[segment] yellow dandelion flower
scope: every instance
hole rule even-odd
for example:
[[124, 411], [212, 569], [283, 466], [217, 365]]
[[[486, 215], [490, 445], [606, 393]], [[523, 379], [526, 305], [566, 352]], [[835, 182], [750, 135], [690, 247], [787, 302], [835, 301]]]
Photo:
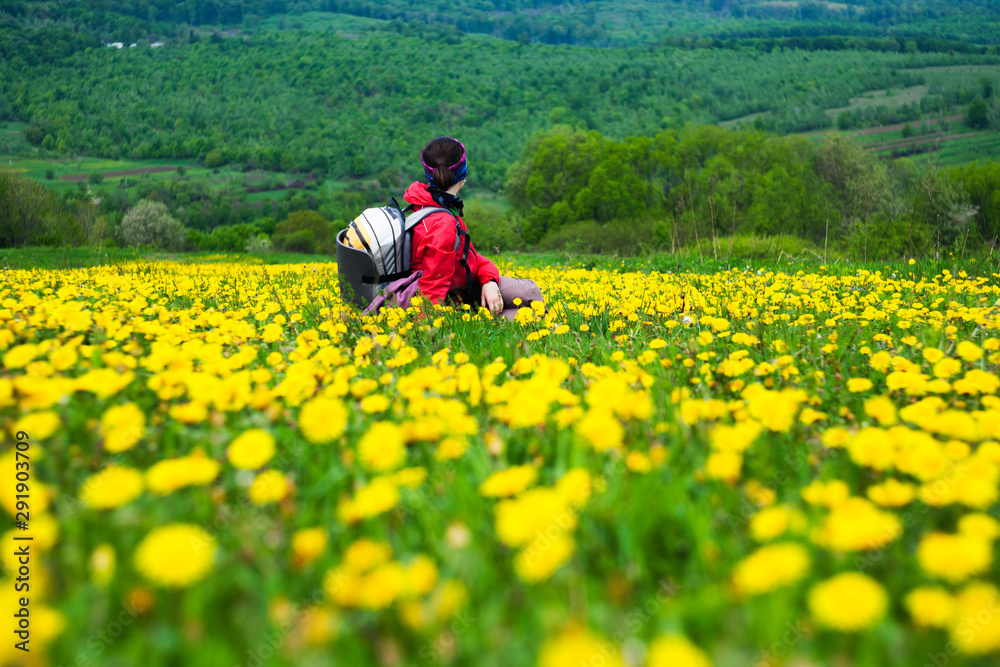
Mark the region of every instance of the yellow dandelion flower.
[[705, 653], [683, 636], [677, 635], [669, 635], [657, 638], [651, 643], [646, 663], [647, 667], [711, 667], [712, 663]]
[[399, 597], [406, 599], [410, 599], [426, 595], [433, 589], [438, 579], [438, 568], [431, 559], [425, 555], [419, 553], [406, 565], [402, 567], [403, 579]]
[[40, 441], [51, 437], [60, 427], [62, 423], [60, 417], [54, 412], [48, 411], [29, 414], [22, 417], [16, 421], [11, 429], [11, 433], [15, 434], [21, 431], [26, 432], [33, 441]]
[[358, 453], [361, 464], [368, 470], [383, 472], [391, 471], [403, 464], [406, 459], [406, 441], [403, 431], [397, 424], [390, 422], [377, 422], [372, 424], [361, 438], [358, 444]]
[[389, 408], [391, 404], [389, 398], [381, 394], [372, 394], [361, 399], [360, 404], [362, 411], [368, 414], [374, 414], [383, 412]]
[[400, 499], [399, 489], [392, 481], [383, 477], [376, 477], [366, 486], [358, 490], [353, 498], [342, 503], [338, 508], [338, 515], [342, 521], [352, 523], [364, 518], [373, 517], [388, 511], [397, 505]]
[[199, 424], [205, 421], [208, 417], [208, 406], [204, 401], [196, 400], [187, 403], [171, 406], [168, 413], [172, 418], [186, 424]]
[[346, 551], [344, 557], [344, 566], [352, 571], [361, 572], [366, 572], [373, 568], [388, 562], [392, 555], [391, 547], [385, 543], [372, 540], [366, 538], [362, 538], [351, 544]]
[[261, 339], [266, 343], [271, 343], [284, 338], [284, 329], [281, 325], [272, 322], [266, 325], [261, 333]]
[[845, 632], [856, 632], [872, 626], [881, 620], [885, 613], [888, 605], [888, 598], [883, 588], [871, 578], [859, 573], [847, 572], [833, 577], [814, 586], [810, 591], [808, 597], [808, 606], [813, 617], [821, 626]]
[[981, 348], [974, 343], [967, 341], [961, 341], [956, 348], [956, 354], [967, 362], [975, 362], [982, 358], [983, 352]]
[[904, 603], [916, 625], [927, 627], [945, 628], [949, 626], [954, 615], [956, 606], [953, 596], [940, 587], [922, 587], [913, 590], [906, 596]]
[[864, 404], [864, 410], [867, 415], [875, 419], [881, 426], [886, 427], [895, 425], [898, 421], [896, 408], [892, 399], [887, 396], [875, 396], [866, 400]]
[[956, 583], [986, 571], [992, 563], [992, 547], [990, 541], [976, 536], [960, 533], [955, 535], [937, 532], [933, 532], [923, 537], [917, 550], [917, 558], [923, 570], [931, 575]]
[[593, 489], [593, 481], [589, 472], [583, 468], [573, 468], [565, 473], [557, 482], [554, 488], [558, 495], [573, 508], [582, 508], [590, 499]]
[[983, 513], [972, 513], [962, 516], [959, 520], [957, 526], [959, 533], [980, 538], [988, 541], [992, 541], [1000, 536], [1000, 522], [988, 515]]
[[435, 453], [435, 461], [444, 461], [456, 459], [462, 457], [468, 449], [468, 442], [465, 438], [451, 437], [447, 437], [440, 442]]
[[848, 499], [850, 495], [850, 490], [846, 483], [841, 480], [831, 480], [827, 482], [819, 480], [815, 480], [800, 491], [803, 499], [811, 505], [834, 507], [842, 503]]
[[138, 443], [145, 433], [145, 416], [134, 402], [109, 408], [101, 418], [101, 427], [105, 440], [104, 446], [107, 451], [116, 453], [128, 450]]
[[324, 606], [315, 605], [306, 608], [301, 615], [299, 624], [302, 630], [302, 636], [306, 644], [310, 646], [324, 646], [330, 642], [338, 632], [340, 628], [339, 618], [334, 610]]
[[955, 597], [955, 611], [949, 631], [950, 637], [963, 654], [979, 655], [993, 652], [1000, 648], [1000, 614], [997, 609], [1000, 604], [1000, 591], [994, 585], [982, 582], [972, 582]]
[[941, 360], [945, 356], [944, 352], [937, 348], [927, 347], [922, 350], [922, 355], [925, 360], [931, 364], [934, 364]]
[[574, 426], [574, 430], [597, 451], [602, 452], [613, 449], [620, 450], [624, 439], [624, 430], [620, 422], [609, 409], [592, 407], [577, 422]]
[[7, 351], [3, 357], [3, 364], [5, 368], [12, 370], [22, 368], [41, 354], [42, 352], [38, 345], [32, 344], [23, 344], [14, 347]]
[[547, 579], [570, 558], [574, 549], [574, 541], [563, 533], [559, 533], [554, 538], [550, 538], [543, 534], [539, 534], [530, 542], [524, 548], [515, 558], [514, 565], [516, 572], [521, 579], [530, 583], [537, 583]]
[[196, 486], [208, 484], [215, 480], [221, 469], [221, 464], [213, 459], [209, 459], [199, 451], [187, 456], [159, 461], [146, 471], [146, 484], [150, 491], [159, 495], [167, 495], [182, 487], [192, 485]]
[[741, 473], [743, 459], [742, 455], [736, 452], [728, 451], [717, 451], [710, 454], [706, 462], [705, 469], [706, 476], [712, 479], [717, 479], [725, 481], [732, 482], [738, 479]]
[[835, 506], [825, 518], [813, 539], [815, 543], [835, 551], [863, 551], [878, 548], [895, 541], [902, 534], [902, 526], [900, 521], [895, 515], [880, 509], [867, 499], [853, 497]]
[[154, 583], [169, 587], [184, 587], [205, 577], [211, 568], [216, 548], [216, 540], [202, 529], [194, 525], [175, 523], [153, 529], [139, 544], [134, 557], [136, 568], [147, 579]]
[[275, 470], [267, 470], [257, 475], [248, 490], [248, 495], [252, 502], [258, 505], [262, 505], [271, 502], [277, 502], [285, 498], [289, 491], [289, 484], [284, 474]]
[[896, 507], [903, 506], [912, 502], [916, 495], [917, 489], [913, 484], [904, 483], [894, 478], [889, 478], [884, 483], [870, 487], [867, 491], [868, 496], [875, 504], [885, 507]]
[[512, 496], [521, 492], [536, 480], [538, 473], [538, 468], [532, 465], [523, 465], [512, 467], [492, 474], [479, 486], [479, 494], [485, 497], [499, 497]]
[[534, 488], [526, 491], [516, 498], [499, 502], [495, 509], [495, 525], [498, 536], [507, 546], [520, 546], [526, 544], [539, 532], [551, 535], [571, 530], [576, 526], [578, 518], [571, 508], [567, 499], [556, 490], [549, 488]]
[[227, 458], [233, 466], [242, 469], [256, 470], [266, 464], [275, 455], [275, 440], [271, 434], [261, 429], [249, 429], [232, 441], [227, 449]]
[[762, 547], [752, 553], [737, 564], [733, 574], [733, 584], [742, 594], [755, 595], [768, 592], [777, 588], [793, 584], [805, 576], [810, 566], [810, 558], [805, 548], [796, 543], [780, 543]]
[[80, 494], [80, 499], [88, 506], [95, 509], [110, 509], [129, 503], [142, 493], [144, 486], [144, 481], [142, 473], [132, 468], [115, 465], [110, 465], [97, 473], [87, 478], [81, 487]]
[[577, 626], [569, 626], [558, 635], [547, 640], [543, 645], [537, 657], [537, 667], [565, 667], [570, 666], [600, 664], [604, 667], [625, 667], [619, 652], [614, 644]]
[[315, 527], [297, 530], [292, 536], [291, 545], [293, 556], [293, 563], [299, 568], [304, 567], [321, 555], [326, 548], [328, 537], [327, 530], [321, 527]]
[[326, 443], [337, 439], [343, 434], [346, 428], [348, 419], [348, 410], [340, 399], [320, 396], [305, 403], [300, 410], [298, 423], [304, 437], [310, 442], [316, 444]]
[[753, 515], [749, 523], [750, 534], [756, 541], [761, 542], [773, 539], [789, 531], [797, 532], [803, 530], [806, 524], [806, 518], [801, 512], [784, 505], [764, 509]]
[[382, 609], [393, 603], [402, 592], [404, 584], [404, 572], [402, 566], [396, 562], [390, 562], [376, 568], [364, 577], [357, 606], [368, 609]]
[[847, 380], [846, 386], [849, 392], [854, 393], [861, 393], [869, 391], [873, 387], [873, 383], [868, 378], [851, 378]]
[[115, 552], [112, 546], [106, 543], [98, 546], [92, 551], [89, 561], [92, 581], [99, 587], [105, 587], [112, 579], [114, 575], [116, 567], [116, 561]]

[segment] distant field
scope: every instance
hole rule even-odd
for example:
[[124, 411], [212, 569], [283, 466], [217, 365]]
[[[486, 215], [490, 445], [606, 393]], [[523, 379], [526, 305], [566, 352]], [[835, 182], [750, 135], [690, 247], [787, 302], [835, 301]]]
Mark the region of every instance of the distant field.
[[918, 74], [923, 74], [928, 85], [936, 85], [953, 84], [957, 80], [962, 85], [966, 85], [965, 77], [969, 78], [969, 83], [977, 83], [979, 78], [985, 76], [991, 78], [996, 82], [1000, 80], [1000, 65], [953, 65], [947, 66], [907, 69], [907, 73]]
[[841, 112], [883, 106], [890, 108], [896, 108], [910, 103], [917, 102], [926, 95], [930, 87], [928, 84], [899, 89], [871, 91], [857, 97], [851, 98], [848, 106], [828, 109], [826, 113], [827, 117], [836, 118]]
[[[212, 190], [230, 189], [234, 187], [269, 188], [278, 185], [286, 186], [291, 182], [306, 180], [303, 174], [258, 171], [245, 173], [226, 167], [210, 169], [190, 160], [114, 160], [99, 158], [56, 159], [24, 158], [14, 156], [0, 156], [0, 165], [39, 181], [58, 194], [73, 190], [88, 182], [91, 174], [102, 174], [103, 182], [90, 187], [112, 187], [122, 184], [131, 187], [141, 181], [167, 181], [179, 178], [178, 169], [183, 167], [185, 180], [203, 182]], [[246, 193], [245, 198], [249, 202], [281, 199], [291, 192], [314, 191], [310, 188], [273, 187], [275, 188]], [[329, 180], [317, 186], [316, 190], [331, 193], [342, 189], [350, 183], [333, 180]], [[48, 178], [50, 170], [52, 178]]]
[[735, 128], [741, 124], [751, 124], [759, 117], [765, 116], [771, 112], [765, 111], [746, 115], [740, 117], [719, 122], [718, 125], [724, 128], [731, 129]]
[[801, 134], [814, 142], [832, 135], [838, 135], [850, 138], [862, 144], [865, 149], [886, 157], [901, 157], [913, 154], [917, 156], [926, 155], [942, 166], [955, 166], [979, 160], [1000, 161], [1000, 131], [975, 131], [963, 124], [964, 116], [955, 115], [947, 118], [949, 125], [948, 131], [923, 133], [924, 122], [928, 128], [936, 128], [937, 119], [909, 122], [913, 134], [909, 137], [903, 137], [903, 127], [907, 124], [898, 124], [842, 132], [834, 130]]

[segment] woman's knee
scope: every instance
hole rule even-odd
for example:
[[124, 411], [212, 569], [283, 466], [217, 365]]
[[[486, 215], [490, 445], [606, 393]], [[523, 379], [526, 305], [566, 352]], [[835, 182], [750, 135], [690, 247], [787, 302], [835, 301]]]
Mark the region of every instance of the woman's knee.
[[527, 279], [516, 279], [502, 276], [499, 282], [502, 296], [506, 303], [511, 303], [515, 299], [519, 299], [524, 303], [543, 300], [542, 292], [534, 281]]

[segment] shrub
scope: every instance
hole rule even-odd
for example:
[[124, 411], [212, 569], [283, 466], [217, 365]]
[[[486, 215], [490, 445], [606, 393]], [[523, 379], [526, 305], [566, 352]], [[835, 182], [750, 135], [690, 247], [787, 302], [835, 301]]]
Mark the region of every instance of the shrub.
[[656, 237], [653, 223], [648, 221], [644, 222], [615, 222], [600, 226], [591, 220], [562, 227], [544, 238], [540, 245], [542, 250], [563, 250], [574, 252], [631, 256], [641, 254], [654, 248], [656, 244]]
[[333, 229], [328, 220], [315, 211], [307, 210], [291, 212], [286, 219], [276, 226], [272, 241], [274, 248], [290, 252], [315, 253], [332, 254], [335, 250]]
[[197, 245], [198, 250], [217, 252], [230, 252], [234, 253], [243, 252], [246, 247], [247, 239], [255, 233], [255, 228], [248, 224], [236, 224], [217, 227], [208, 234], [203, 234], [198, 238]]
[[126, 213], [119, 231], [121, 239], [128, 248], [143, 245], [149, 245], [155, 248], [178, 251], [185, 247], [185, 228], [171, 216], [163, 203], [149, 200], [142, 200]]
[[88, 180], [89, 183], [95, 185], [102, 183], [104, 180], [104, 174], [97, 172], [89, 173]]
[[488, 254], [523, 248], [519, 222], [510, 215], [505, 215], [498, 206], [477, 200], [468, 203], [465, 207], [463, 218], [469, 231], [473, 243], [481, 253]]
[[245, 249], [247, 253], [254, 254], [262, 254], [271, 252], [271, 245], [265, 235], [261, 234], [262, 235], [251, 236], [247, 238]]
[[209, 151], [205, 157], [205, 166], [211, 169], [221, 166], [227, 162], [225, 155], [221, 149], [214, 149]]
[[274, 239], [275, 247], [286, 252], [313, 254], [317, 253], [317, 242], [314, 233], [310, 230], [300, 230], [290, 234], [277, 236]]

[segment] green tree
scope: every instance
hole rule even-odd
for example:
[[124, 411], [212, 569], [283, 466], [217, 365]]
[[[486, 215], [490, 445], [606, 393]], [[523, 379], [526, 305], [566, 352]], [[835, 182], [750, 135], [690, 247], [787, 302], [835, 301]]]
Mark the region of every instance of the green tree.
[[988, 116], [989, 110], [986, 101], [978, 97], [970, 103], [967, 110], [966, 119], [966, 123], [971, 127], [975, 129], [986, 129], [989, 125], [989, 120]]
[[10, 171], [0, 170], [0, 247], [25, 246], [32, 244], [39, 235], [43, 233], [47, 224], [58, 211], [58, 205], [54, 195], [41, 184], [36, 181]]
[[281, 250], [293, 252], [332, 254], [335, 250], [334, 232], [330, 223], [319, 213], [309, 210], [291, 212], [286, 219], [276, 226], [272, 241], [274, 247]]
[[155, 248], [176, 251], [183, 250], [186, 238], [186, 231], [179, 221], [171, 216], [166, 206], [159, 201], [142, 200], [126, 213], [119, 229], [120, 238], [127, 247], [149, 245]]

